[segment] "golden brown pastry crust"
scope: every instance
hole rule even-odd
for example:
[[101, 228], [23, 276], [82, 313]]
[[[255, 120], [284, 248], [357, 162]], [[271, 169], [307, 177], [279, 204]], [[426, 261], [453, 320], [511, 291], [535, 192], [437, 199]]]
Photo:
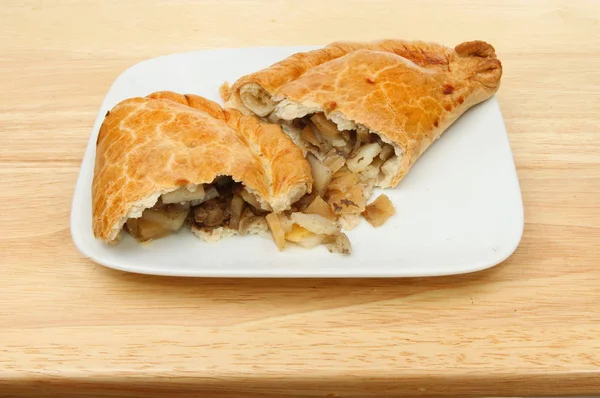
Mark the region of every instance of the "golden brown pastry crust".
[[390, 186], [396, 186], [421, 154], [461, 115], [472, 106], [492, 96], [498, 89], [503, 69], [492, 46], [482, 41], [464, 42], [453, 49], [430, 43], [387, 40], [373, 43], [334, 43], [322, 49], [296, 54], [270, 67], [239, 79], [231, 88], [227, 106], [249, 113], [240, 96], [245, 87], [259, 86], [276, 104], [285, 99], [311, 109], [319, 108], [329, 116], [335, 115], [364, 126], [401, 148], [403, 152], [402, 166], [392, 180]]
[[223, 110], [218, 104], [198, 96], [161, 92], [152, 94], [145, 98], [130, 98], [116, 105], [107, 115], [100, 129], [97, 141], [95, 166], [92, 191], [93, 230], [96, 237], [109, 242], [114, 240], [128, 217], [154, 204], [160, 194], [172, 191], [182, 186], [210, 183], [218, 176], [227, 175], [240, 182], [277, 210], [288, 208], [292, 202], [311, 189], [312, 183], [310, 168], [301, 151], [281, 130], [280, 126], [261, 123], [256, 117], [243, 115], [234, 110]]

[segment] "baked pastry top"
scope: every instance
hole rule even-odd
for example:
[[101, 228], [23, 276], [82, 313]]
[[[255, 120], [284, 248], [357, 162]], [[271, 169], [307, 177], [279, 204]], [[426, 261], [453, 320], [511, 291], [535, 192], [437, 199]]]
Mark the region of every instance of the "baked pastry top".
[[230, 176], [275, 211], [285, 210], [295, 201], [311, 190], [312, 183], [311, 170], [300, 149], [284, 134], [279, 126], [260, 122], [256, 117], [244, 115], [235, 110], [224, 110], [217, 104], [199, 96], [160, 92], [141, 98], [133, 98], [122, 101], [107, 113], [98, 135], [92, 193], [93, 230], [96, 237], [108, 242], [115, 241], [127, 219], [140, 217], [145, 209], [153, 207], [162, 195], [186, 187], [192, 188], [213, 182], [218, 176]]
[[226, 93], [226, 106], [280, 122], [293, 121], [312, 114], [322, 113], [341, 130], [365, 129], [379, 136], [383, 142], [394, 146], [398, 162], [397, 168], [388, 167], [389, 175], [376, 184], [383, 187], [396, 186], [423, 152], [460, 116], [472, 106], [491, 97], [498, 90], [503, 68], [490, 44], [480, 41], [465, 42], [451, 48], [432, 43], [387, 40], [371, 43], [337, 42], [317, 50], [295, 54], [267, 68], [239, 79]]

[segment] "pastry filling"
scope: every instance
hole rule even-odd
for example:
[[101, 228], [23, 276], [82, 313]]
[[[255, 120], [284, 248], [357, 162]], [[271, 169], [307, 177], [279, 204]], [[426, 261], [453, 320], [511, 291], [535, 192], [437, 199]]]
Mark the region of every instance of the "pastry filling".
[[265, 216], [271, 210], [260, 204], [259, 200], [241, 184], [235, 182], [229, 177], [219, 177], [213, 183], [187, 187], [182, 187], [174, 191], [161, 195], [154, 207], [144, 210], [140, 218], [132, 218], [126, 221], [126, 229], [136, 240], [144, 242], [161, 238], [179, 230], [187, 223], [194, 231], [212, 232], [219, 228], [226, 228], [242, 235], [264, 231], [268, 231]]
[[311, 248], [324, 243], [333, 252], [349, 254], [351, 250], [349, 241], [345, 234], [341, 233], [341, 228], [331, 207], [319, 195], [307, 195], [295, 204], [291, 210], [278, 214], [273, 213], [268, 205], [263, 203], [240, 183], [235, 182], [229, 177], [219, 177], [212, 183], [189, 187], [182, 187], [174, 191], [162, 195], [152, 208], [144, 210], [140, 218], [129, 218], [125, 225], [126, 230], [138, 241], [145, 242], [161, 238], [179, 230], [186, 224], [197, 234], [206, 234], [221, 233], [225, 230], [242, 235], [271, 231], [274, 240], [281, 251], [289, 241], [306, 248]]
[[351, 124], [354, 129], [344, 130], [322, 113], [313, 114], [283, 122], [284, 131], [305, 151], [312, 168], [315, 191], [329, 204], [346, 228], [351, 228], [358, 223], [360, 214], [366, 211], [366, 201], [371, 195], [373, 187], [389, 185], [392, 178], [401, 166], [401, 152], [364, 127]]

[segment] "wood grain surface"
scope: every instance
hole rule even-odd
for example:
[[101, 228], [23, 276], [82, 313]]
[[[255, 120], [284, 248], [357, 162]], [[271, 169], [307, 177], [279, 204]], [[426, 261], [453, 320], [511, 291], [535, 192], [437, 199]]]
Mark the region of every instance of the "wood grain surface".
[[[600, 394], [600, 7], [599, 1], [520, 0], [500, 1], [459, 0], [443, 1], [238, 0], [218, 1], [31, 1], [4, 0], [0, 4], [0, 269], [0, 396], [155, 396], [190, 397], [202, 394], [215, 397], [280, 396], [566, 395]], [[121, 273], [93, 264], [78, 253], [71, 242], [69, 230], [70, 205], [78, 170], [96, 113], [112, 81], [131, 64], [157, 55], [210, 48], [276, 45], [324, 44], [337, 39], [367, 40], [388, 37], [431, 40], [450, 45], [475, 38], [493, 42], [504, 65], [503, 83], [498, 95], [510, 137], [524, 199], [526, 224], [522, 243], [511, 259], [489, 270], [464, 276], [393, 280], [246, 280], [165, 278]]]

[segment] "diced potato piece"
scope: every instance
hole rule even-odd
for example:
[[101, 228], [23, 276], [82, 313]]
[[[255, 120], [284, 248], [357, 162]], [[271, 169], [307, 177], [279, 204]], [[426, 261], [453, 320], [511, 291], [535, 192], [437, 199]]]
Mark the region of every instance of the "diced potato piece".
[[330, 205], [336, 215], [360, 213], [364, 211], [365, 207], [365, 199], [363, 195], [363, 191], [361, 185], [356, 185], [344, 191], [335, 190], [333, 191], [328, 191], [328, 197], [327, 201]]
[[289, 217], [288, 217], [284, 214], [278, 214], [279, 220], [282, 227], [282, 228], [286, 234], [290, 232], [292, 230], [293, 224], [293, 223]]
[[294, 224], [290, 232], [286, 233], [285, 237], [287, 241], [294, 242], [298, 242], [307, 237], [308, 236], [312, 235], [312, 233], [306, 229], [298, 225]]
[[337, 222], [329, 219], [317, 214], [308, 214], [296, 212], [291, 214], [291, 220], [296, 224], [304, 228], [313, 233], [318, 234], [332, 235], [340, 231], [340, 227]]
[[377, 143], [371, 143], [362, 146], [352, 157], [347, 160], [347, 166], [350, 171], [357, 173], [363, 171], [368, 165], [372, 163], [373, 159], [382, 151], [382, 147]]
[[381, 169], [382, 171], [385, 175], [395, 175], [399, 169], [400, 165], [398, 162], [398, 158], [394, 157], [393, 157], [389, 159], [382, 165]]
[[324, 133], [313, 123], [311, 123], [316, 134], [322, 138], [319, 146], [323, 151], [327, 151], [334, 147], [339, 150], [347, 145], [348, 143], [342, 134], [342, 132], [336, 130], [338, 134], [336, 136], [332, 136], [326, 133]]
[[304, 210], [305, 213], [310, 214], [316, 214], [324, 217], [331, 220], [335, 220], [336, 216], [328, 203], [323, 199], [319, 196], [316, 196], [309, 206]]
[[311, 124], [307, 124], [302, 130], [300, 134], [300, 138], [305, 141], [315, 146], [319, 147], [321, 146], [321, 142], [315, 133]]
[[202, 185], [198, 185], [195, 191], [189, 191], [187, 187], [182, 187], [172, 192], [166, 193], [161, 196], [162, 202], [163, 204], [180, 203], [187, 202], [195, 200], [204, 200], [205, 196], [205, 191]]
[[310, 249], [315, 247], [323, 243], [327, 235], [319, 234], [315, 234], [317, 235], [310, 235], [299, 241], [295, 243], [302, 247], [306, 249]]
[[395, 207], [389, 198], [386, 194], [381, 194], [377, 199], [370, 204], [371, 205], [375, 205], [377, 208], [386, 213], [393, 215], [396, 213]]
[[379, 175], [381, 166], [382, 166], [383, 162], [380, 158], [376, 158], [373, 162], [362, 171], [361, 174], [366, 180], [377, 180], [377, 179]]
[[252, 194], [245, 189], [243, 189], [240, 193], [240, 194], [244, 201], [248, 203], [252, 206], [258, 209], [261, 209], [261, 206], [257, 198]]
[[324, 137], [330, 140], [341, 140], [345, 143], [341, 133], [338, 129], [336, 124], [332, 121], [326, 118], [326, 116], [322, 113], [317, 113], [310, 118], [318, 130], [322, 133]]
[[333, 178], [337, 178], [345, 176], [351, 174], [355, 174], [350, 171], [349, 171], [347, 167], [342, 167], [334, 174]]
[[319, 194], [323, 194], [326, 188], [331, 180], [333, 174], [330, 168], [326, 166], [322, 163], [315, 157], [311, 154], [307, 154], [307, 159], [311, 167], [313, 179], [313, 186], [315, 191]]
[[348, 158], [353, 151], [353, 149], [355, 145], [355, 143], [351, 142], [346, 142], [344, 146], [342, 146], [336, 147], [336, 149], [340, 155], [341, 155], [345, 158]]
[[378, 170], [381, 168], [384, 163], [384, 161], [378, 157], [376, 158], [375, 158], [369, 166], [374, 167]]
[[372, 180], [368, 180], [364, 182], [362, 187], [363, 189], [363, 196], [366, 200], [372, 196], [373, 191], [375, 183], [378, 180], [374, 179]]
[[342, 168], [333, 176], [331, 181], [328, 186], [328, 190], [333, 191], [331, 190], [345, 191], [350, 189], [355, 186], [359, 184], [360, 180], [358, 175], [351, 172], [347, 168]]
[[129, 232], [129, 234], [137, 240], [140, 241], [139, 234], [139, 218], [131, 218], [126, 221], [125, 225], [125, 229]]
[[191, 200], [190, 203], [191, 206], [197, 206], [205, 202], [215, 198], [219, 196], [219, 192], [213, 185], [209, 185], [204, 188], [205, 195], [204, 198], [196, 200]]
[[378, 227], [384, 224], [391, 216], [395, 214], [395, 209], [392, 203], [388, 197], [384, 194], [382, 194], [373, 202], [366, 206], [365, 211], [361, 213], [369, 223], [374, 227]]
[[361, 177], [361, 181], [363, 181], [363, 182], [377, 179], [377, 178], [379, 174], [379, 169], [370, 165], [367, 168], [360, 173]]
[[243, 199], [240, 195], [234, 194], [231, 201], [230, 212], [230, 216], [229, 227], [236, 230], [239, 228], [240, 219], [244, 208], [244, 203], [245, 203]]
[[347, 141], [343, 138], [340, 139], [330, 140], [331, 144], [336, 148], [341, 150], [342, 152], [346, 152], [346, 149], [344, 148], [350, 148], [352, 147], [352, 143], [349, 141]]
[[348, 255], [351, 254], [351, 244], [347, 236], [343, 233], [339, 233], [334, 236], [334, 241], [326, 245], [329, 251], [333, 253], [339, 253]]
[[166, 229], [173, 231], [179, 230], [183, 225], [189, 212], [189, 207], [177, 204], [170, 204], [157, 209], [146, 209], [142, 215], [142, 219], [157, 224]]
[[279, 250], [283, 250], [285, 248], [286, 244], [285, 236], [285, 232], [280, 222], [278, 215], [274, 213], [270, 213], [265, 217], [274, 240]]
[[360, 213], [356, 213], [354, 214], [345, 214], [340, 216], [338, 220], [342, 228], [342, 229], [347, 231], [352, 230], [358, 226], [360, 224], [361, 220], [361, 215]]
[[204, 187], [205, 196], [203, 200], [205, 201], [210, 200], [215, 198], [220, 195], [219, 194], [218, 190], [212, 185], [208, 185]]
[[141, 242], [147, 242], [152, 240], [161, 238], [170, 234], [171, 230], [167, 229], [156, 223], [140, 218], [136, 219], [131, 219], [127, 220], [126, 225], [129, 232], [135, 239]]
[[391, 145], [387, 144], [382, 144], [383, 146], [382, 150], [379, 155], [379, 158], [383, 161], [385, 161], [392, 157], [394, 154], [394, 149]]
[[323, 164], [326, 166], [330, 168], [333, 173], [335, 173], [339, 170], [344, 166], [346, 161], [345, 158], [339, 155], [335, 154], [330, 154], [324, 159]]

